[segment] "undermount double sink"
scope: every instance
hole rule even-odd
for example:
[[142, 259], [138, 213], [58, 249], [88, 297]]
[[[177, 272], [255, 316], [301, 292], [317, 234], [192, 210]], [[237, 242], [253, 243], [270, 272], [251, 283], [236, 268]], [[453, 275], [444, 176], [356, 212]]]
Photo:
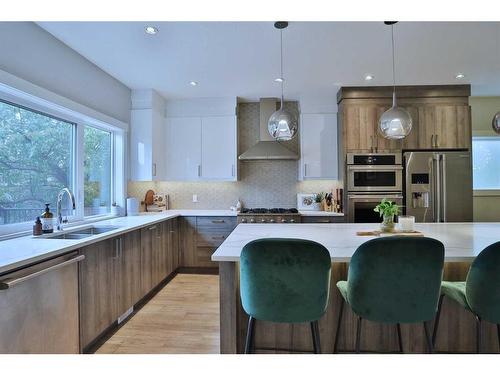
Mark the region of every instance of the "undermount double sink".
[[120, 227], [110, 226], [89, 226], [91, 227], [81, 228], [72, 230], [57, 232], [59, 233], [52, 235], [44, 236], [41, 238], [50, 239], [70, 239], [77, 240], [101, 234], [118, 229]]

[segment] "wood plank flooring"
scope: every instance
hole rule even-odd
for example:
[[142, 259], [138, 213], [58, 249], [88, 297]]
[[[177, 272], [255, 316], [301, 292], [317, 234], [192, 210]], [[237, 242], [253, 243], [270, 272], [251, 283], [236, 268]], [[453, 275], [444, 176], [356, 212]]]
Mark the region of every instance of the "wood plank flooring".
[[96, 353], [105, 354], [134, 354], [187, 353], [191, 354], [208, 353], [219, 353], [219, 280], [217, 275], [178, 274], [134, 316], [98, 349]]

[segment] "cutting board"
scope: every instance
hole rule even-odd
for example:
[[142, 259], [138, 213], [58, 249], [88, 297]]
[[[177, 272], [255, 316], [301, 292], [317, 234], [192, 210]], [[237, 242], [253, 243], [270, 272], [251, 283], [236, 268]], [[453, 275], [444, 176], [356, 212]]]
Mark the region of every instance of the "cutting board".
[[357, 236], [374, 236], [378, 237], [395, 236], [399, 236], [418, 237], [423, 237], [424, 235], [423, 233], [418, 231], [406, 232], [399, 231], [389, 232], [383, 232], [378, 230], [375, 230], [371, 231], [360, 231], [356, 232]]

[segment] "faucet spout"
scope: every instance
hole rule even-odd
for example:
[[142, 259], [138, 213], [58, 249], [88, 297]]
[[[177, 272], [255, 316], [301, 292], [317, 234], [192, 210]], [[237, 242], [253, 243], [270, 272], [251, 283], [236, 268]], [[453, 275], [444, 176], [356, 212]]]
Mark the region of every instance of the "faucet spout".
[[57, 199], [57, 228], [58, 230], [62, 230], [62, 223], [63, 223], [61, 210], [62, 212], [62, 200], [65, 194], [66, 194], [70, 197], [72, 204], [72, 209], [75, 210], [76, 208], [75, 198], [72, 192], [67, 188], [62, 188], [58, 194]]

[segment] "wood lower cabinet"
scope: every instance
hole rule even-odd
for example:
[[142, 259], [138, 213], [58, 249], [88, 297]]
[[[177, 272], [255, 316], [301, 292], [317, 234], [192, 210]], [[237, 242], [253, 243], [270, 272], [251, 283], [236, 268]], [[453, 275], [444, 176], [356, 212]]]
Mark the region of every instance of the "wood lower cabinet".
[[301, 218], [301, 222], [304, 223], [344, 223], [345, 221], [345, 216], [336, 216], [326, 215], [324, 216], [302, 216]]
[[118, 280], [120, 272], [119, 257], [119, 239], [110, 239], [93, 244], [80, 249], [80, 253], [86, 257], [80, 264], [80, 336], [81, 348], [83, 349], [91, 343], [115, 321], [119, 315], [118, 284]]
[[182, 266], [186, 267], [201, 268], [217, 268], [219, 263], [211, 261], [211, 256], [215, 251], [236, 227], [236, 217], [213, 217], [186, 217], [180, 218], [179, 227], [180, 239], [179, 244], [182, 255]]
[[178, 267], [179, 260], [177, 224], [177, 219], [172, 219], [133, 231], [118, 237], [98, 242], [80, 249], [79, 253], [85, 255], [85, 259], [80, 263], [79, 273], [80, 311], [80, 343], [83, 350], [93, 343], [104, 331], [159, 284]]

